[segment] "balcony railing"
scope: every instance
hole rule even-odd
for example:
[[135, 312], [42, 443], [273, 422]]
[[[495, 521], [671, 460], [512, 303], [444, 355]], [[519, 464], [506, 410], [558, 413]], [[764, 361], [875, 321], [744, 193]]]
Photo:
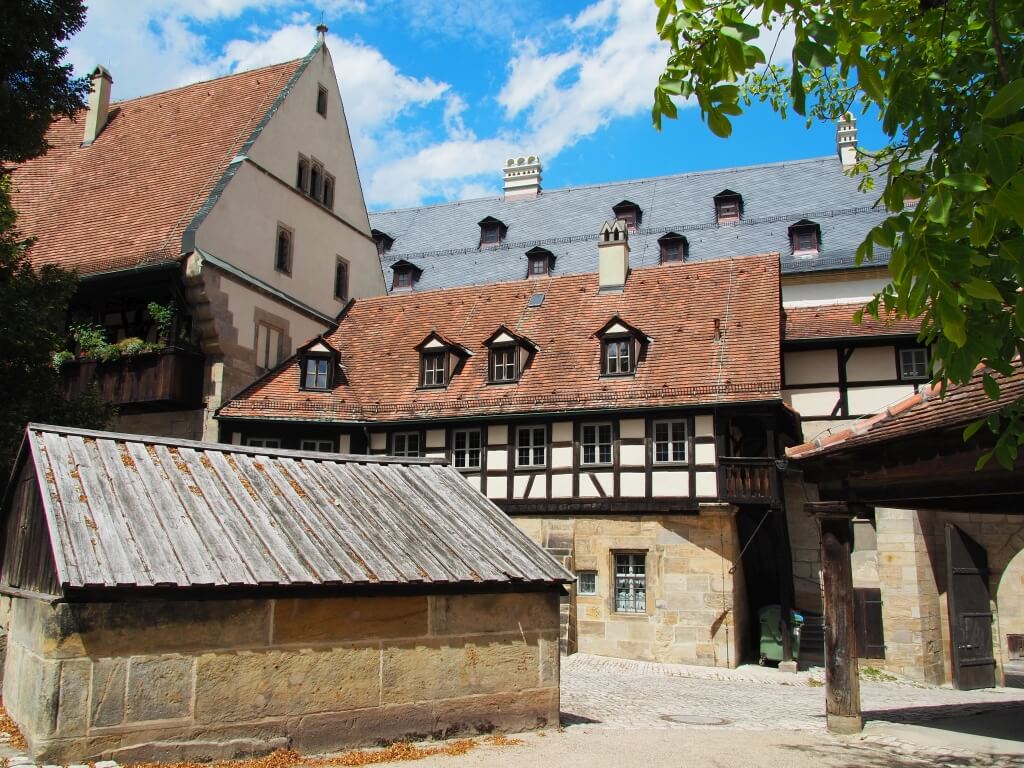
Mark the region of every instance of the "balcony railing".
[[719, 489], [722, 500], [734, 503], [778, 504], [780, 500], [779, 487], [779, 475], [775, 459], [755, 457], [719, 457]]
[[201, 406], [203, 387], [203, 357], [200, 353], [178, 348], [166, 348], [158, 351], [126, 356], [110, 362], [81, 359], [65, 363], [61, 369], [65, 394], [70, 397], [79, 394], [95, 383], [102, 398], [126, 410], [159, 410], [192, 408]]

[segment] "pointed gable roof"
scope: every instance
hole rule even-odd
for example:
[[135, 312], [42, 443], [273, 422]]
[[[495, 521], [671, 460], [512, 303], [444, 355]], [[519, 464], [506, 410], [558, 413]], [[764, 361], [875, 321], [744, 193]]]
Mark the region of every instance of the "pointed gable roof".
[[18, 226], [23, 235], [38, 238], [31, 252], [32, 261], [77, 269], [83, 274], [107, 272], [177, 259], [183, 251], [183, 237], [196, 217], [211, 206], [211, 197], [230, 175], [232, 159], [246, 151], [319, 46], [304, 58], [112, 104], [107, 125], [90, 146], [82, 147], [84, 113], [55, 121], [47, 133], [50, 151], [14, 168], [12, 202], [19, 215]]

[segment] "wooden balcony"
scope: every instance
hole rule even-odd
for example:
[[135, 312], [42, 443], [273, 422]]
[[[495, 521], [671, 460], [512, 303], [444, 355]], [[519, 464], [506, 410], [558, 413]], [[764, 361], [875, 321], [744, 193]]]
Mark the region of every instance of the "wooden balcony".
[[719, 457], [719, 492], [722, 500], [733, 503], [777, 505], [781, 503], [779, 472], [774, 458], [747, 457]]
[[100, 362], [93, 360], [78, 360], [67, 363], [61, 368], [65, 393], [69, 398], [79, 394], [95, 382], [103, 399], [116, 405], [123, 411], [168, 410], [195, 408], [201, 406], [203, 387], [203, 356], [196, 352], [178, 348], [167, 348], [162, 350], [124, 357], [110, 362]]

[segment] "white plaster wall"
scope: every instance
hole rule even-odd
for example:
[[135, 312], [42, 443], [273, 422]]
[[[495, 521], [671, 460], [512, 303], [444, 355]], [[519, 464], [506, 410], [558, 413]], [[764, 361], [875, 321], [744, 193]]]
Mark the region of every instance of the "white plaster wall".
[[532, 488], [530, 489], [529, 498], [534, 499], [540, 499], [547, 498], [547, 485], [545, 475], [538, 475], [535, 479]]
[[695, 417], [695, 435], [698, 437], [714, 437], [714, 419], [712, 415], [708, 414], [703, 414]]
[[652, 497], [667, 497], [686, 496], [690, 495], [688, 471], [653, 471], [652, 476]]
[[718, 497], [717, 476], [716, 472], [704, 472], [698, 471], [695, 476], [696, 496], [705, 497]]
[[555, 446], [551, 448], [551, 464], [552, 468], [568, 468], [572, 466], [572, 460], [573, 446]]
[[846, 367], [847, 380], [850, 382], [892, 380], [897, 378], [895, 349], [891, 346], [883, 346], [881, 347], [866, 347], [856, 348], [852, 353]]
[[633, 439], [645, 437], [645, 421], [642, 419], [623, 419], [619, 421], [620, 429], [620, 437], [626, 439]]
[[622, 472], [620, 475], [620, 488], [621, 496], [628, 497], [644, 497], [646, 490], [646, 479], [645, 474], [637, 472]]
[[895, 386], [877, 386], [873, 387], [849, 388], [847, 395], [850, 415], [862, 415], [874, 413], [913, 393], [913, 385], [897, 385]]
[[571, 422], [557, 422], [552, 425], [552, 434], [551, 438], [552, 442], [571, 442], [573, 438], [573, 430]]
[[804, 416], [821, 416], [826, 417], [830, 415], [839, 400], [839, 388], [816, 388], [803, 390], [783, 390], [783, 400], [788, 403], [799, 413]]
[[387, 447], [387, 438], [386, 433], [375, 432], [370, 434], [370, 446], [371, 450], [385, 450]]
[[508, 443], [508, 437], [509, 433], [508, 426], [503, 424], [497, 425], [488, 425], [488, 445], [503, 444]]
[[487, 451], [487, 464], [490, 469], [506, 469], [508, 461], [508, 452], [506, 448], [497, 449], [489, 448]]
[[482, 489], [482, 480], [480, 475], [474, 474], [467, 474], [463, 476], [470, 485], [475, 489], [479, 491]]
[[888, 277], [867, 277], [858, 279], [830, 280], [824, 276], [821, 282], [808, 283], [802, 280], [798, 282], [788, 281], [784, 276], [782, 282], [782, 298], [784, 306], [792, 306], [809, 305], [860, 299], [868, 300], [888, 283]]
[[529, 479], [529, 476], [521, 474], [516, 474], [513, 478], [513, 498], [520, 499], [524, 497]]
[[351, 436], [348, 434], [340, 434], [338, 441], [338, 449], [339, 453], [351, 453]]
[[784, 353], [785, 385], [796, 385], [822, 383], [838, 383], [839, 378], [838, 369], [837, 354], [834, 349], [823, 349]]
[[646, 458], [646, 448], [642, 445], [620, 445], [620, 464], [623, 466], [644, 466]]
[[427, 429], [425, 437], [425, 446], [428, 448], [444, 448], [445, 444], [445, 429]]
[[714, 464], [716, 459], [715, 445], [711, 443], [697, 443], [695, 446], [695, 454], [694, 459], [696, 464]]
[[572, 496], [572, 474], [552, 474], [551, 481], [551, 493], [552, 497], [564, 498]]
[[507, 477], [503, 476], [488, 476], [486, 484], [488, 498], [497, 498], [501, 499], [507, 497]]

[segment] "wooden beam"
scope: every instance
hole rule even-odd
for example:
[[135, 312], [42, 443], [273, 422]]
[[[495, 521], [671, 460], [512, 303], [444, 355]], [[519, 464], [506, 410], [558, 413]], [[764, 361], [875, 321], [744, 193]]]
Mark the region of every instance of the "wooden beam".
[[870, 509], [867, 505], [855, 502], [841, 501], [818, 501], [814, 502], [805, 502], [804, 509], [807, 514], [820, 518], [825, 516], [849, 519], [856, 516], [863, 516], [869, 513]]
[[825, 635], [826, 709], [828, 729], [835, 733], [851, 734], [860, 732], [863, 728], [861, 712], [854, 617], [854, 598], [850, 557], [853, 539], [849, 512], [827, 511], [816, 515], [820, 526], [824, 593]]

